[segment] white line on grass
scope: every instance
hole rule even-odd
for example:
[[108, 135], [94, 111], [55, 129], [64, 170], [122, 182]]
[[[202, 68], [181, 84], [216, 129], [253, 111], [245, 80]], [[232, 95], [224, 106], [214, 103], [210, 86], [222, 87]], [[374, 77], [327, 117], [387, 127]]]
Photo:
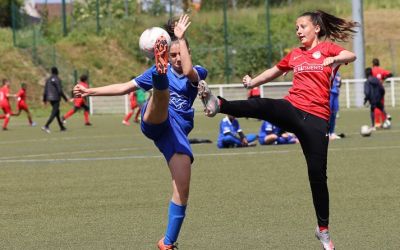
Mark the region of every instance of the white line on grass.
[[[30, 163], [53, 162], [66, 162], [89, 161], [117, 160], [138, 159], [161, 158], [164, 156], [158, 155], [134, 155], [132, 156], [127, 156], [105, 157], [96, 157], [74, 158], [68, 158], [58, 159], [54, 158], [40, 159], [13, 159], [1, 160], [1, 163]], [[268, 151], [246, 152], [231, 152], [211, 153], [195, 154], [195, 157], [226, 156], [248, 155], [271, 154], [281, 154], [297, 152], [301, 152], [301, 148], [296, 150], [278, 150]], [[385, 146], [363, 147], [341, 148], [332, 148], [328, 151], [355, 151], [366, 150], [391, 149], [400, 149], [400, 145], [395, 146]]]
[[[46, 134], [45, 135], [43, 131], [43, 136], [47, 136], [48, 138], [33, 139], [23, 140], [15, 140], [3, 141], [5, 140], [0, 141], [0, 144], [7, 144], [5, 145], [11, 144], [26, 143], [33, 142], [37, 143], [38, 142], [60, 141], [65, 140], [63, 141], [76, 140], [91, 139], [96, 138], [94, 139], [103, 138], [110, 138], [121, 137], [126, 138], [128, 134], [113, 134], [107, 135], [87, 136], [83, 136], [63, 137], [56, 137], [50, 138], [51, 134], [50, 135]], [[144, 135], [140, 134], [129, 134], [129, 137], [145, 136]]]
[[139, 148], [135, 147], [130, 147], [132, 148], [121, 148], [115, 149], [95, 150], [83, 150], [79, 151], [63, 152], [51, 153], [36, 154], [26, 155], [8, 156], [0, 157], [0, 160], [11, 160], [16, 158], [20, 159], [21, 158], [26, 158], [48, 156], [52, 156], [69, 155], [78, 154], [97, 153], [111, 152], [120, 151], [132, 151], [146, 149], [151, 148], [149, 147], [143, 147]]

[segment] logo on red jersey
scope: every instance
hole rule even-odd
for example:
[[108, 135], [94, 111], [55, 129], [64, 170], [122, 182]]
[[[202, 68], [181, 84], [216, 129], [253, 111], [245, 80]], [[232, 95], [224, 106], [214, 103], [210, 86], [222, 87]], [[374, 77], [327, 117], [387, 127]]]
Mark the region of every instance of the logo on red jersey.
[[302, 65], [295, 66], [293, 71], [294, 73], [307, 72], [322, 72], [323, 70], [323, 65], [321, 64], [309, 64], [305, 62], [306, 63], [300, 64]]
[[319, 51], [317, 51], [312, 54], [312, 55], [314, 59], [319, 59], [321, 56], [321, 52]]

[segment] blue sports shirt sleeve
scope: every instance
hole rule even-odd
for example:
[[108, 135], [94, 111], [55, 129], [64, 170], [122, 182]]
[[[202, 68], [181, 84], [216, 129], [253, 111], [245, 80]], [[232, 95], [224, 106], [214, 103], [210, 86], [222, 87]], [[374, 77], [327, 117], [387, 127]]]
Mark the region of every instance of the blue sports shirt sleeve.
[[206, 69], [199, 65], [195, 65], [197, 66], [194, 66], [194, 68], [197, 72], [200, 79], [201, 80], [205, 80], [208, 74], [208, 71]]
[[147, 91], [151, 89], [152, 89], [153, 85], [152, 84], [152, 72], [155, 67], [155, 65], [154, 65], [148, 69], [140, 75], [134, 79], [140, 88], [141, 88]]

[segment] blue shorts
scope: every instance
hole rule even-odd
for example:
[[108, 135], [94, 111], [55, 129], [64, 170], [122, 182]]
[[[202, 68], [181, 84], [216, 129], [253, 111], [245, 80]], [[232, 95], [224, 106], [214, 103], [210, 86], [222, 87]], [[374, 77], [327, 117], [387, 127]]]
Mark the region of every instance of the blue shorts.
[[173, 112], [169, 111], [168, 117], [165, 121], [160, 124], [148, 124], [143, 121], [143, 117], [144, 113], [147, 108], [147, 104], [146, 102], [142, 109], [141, 115], [142, 115], [141, 129], [144, 135], [153, 141], [157, 147], [164, 156], [167, 162], [169, 162], [173, 155], [176, 153], [184, 154], [189, 156], [193, 163], [194, 159], [190, 143], [184, 129], [182, 129], [180, 125], [177, 121], [179, 118], [174, 116], [178, 115]]

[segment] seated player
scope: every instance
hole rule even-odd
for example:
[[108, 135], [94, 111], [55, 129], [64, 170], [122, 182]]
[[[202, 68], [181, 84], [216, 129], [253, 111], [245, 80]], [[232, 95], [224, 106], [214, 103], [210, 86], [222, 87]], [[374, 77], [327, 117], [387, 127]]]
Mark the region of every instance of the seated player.
[[271, 145], [290, 144], [294, 144], [299, 142], [297, 138], [294, 134], [286, 132], [282, 130], [278, 127], [266, 121], [263, 121], [262, 125], [261, 125], [258, 137], [260, 145]]
[[228, 148], [239, 147], [256, 146], [255, 142], [258, 136], [254, 134], [245, 135], [240, 127], [238, 120], [234, 116], [228, 115], [220, 121], [220, 131], [217, 144], [217, 148]]

